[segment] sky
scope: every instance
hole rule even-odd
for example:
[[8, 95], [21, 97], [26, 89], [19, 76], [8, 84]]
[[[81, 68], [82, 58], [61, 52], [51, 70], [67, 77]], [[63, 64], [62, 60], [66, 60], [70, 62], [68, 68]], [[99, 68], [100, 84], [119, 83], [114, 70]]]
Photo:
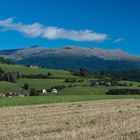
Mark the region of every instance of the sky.
[[23, 48], [32, 46], [37, 45], [50, 48], [56, 48], [66, 46], [96, 47], [106, 49], [121, 49], [130, 53], [140, 55], [140, 0], [0, 0], [0, 49], [12, 49]]

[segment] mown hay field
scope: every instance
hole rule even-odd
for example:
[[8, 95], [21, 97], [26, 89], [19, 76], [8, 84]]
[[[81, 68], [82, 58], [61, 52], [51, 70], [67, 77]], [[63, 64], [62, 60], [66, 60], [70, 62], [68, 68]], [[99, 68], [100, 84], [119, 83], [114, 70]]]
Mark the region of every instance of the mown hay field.
[[0, 108], [0, 139], [5, 140], [93, 140], [140, 140], [140, 99], [117, 99], [115, 100], [107, 100], [83, 102], [67, 103], [60, 103], [54, 104], [40, 105], [9, 107], [4, 107]]

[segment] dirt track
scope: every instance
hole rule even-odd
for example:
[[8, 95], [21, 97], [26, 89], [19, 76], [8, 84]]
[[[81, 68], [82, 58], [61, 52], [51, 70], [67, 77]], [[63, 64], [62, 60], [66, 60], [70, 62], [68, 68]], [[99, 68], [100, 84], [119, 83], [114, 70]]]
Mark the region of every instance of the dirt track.
[[131, 100], [112, 100], [87, 102], [73, 103], [68, 103], [45, 105], [41, 105], [18, 107], [8, 107], [0, 108], [0, 140], [92, 140], [90, 139], [97, 140], [140, 140], [140, 100], [129, 99]]

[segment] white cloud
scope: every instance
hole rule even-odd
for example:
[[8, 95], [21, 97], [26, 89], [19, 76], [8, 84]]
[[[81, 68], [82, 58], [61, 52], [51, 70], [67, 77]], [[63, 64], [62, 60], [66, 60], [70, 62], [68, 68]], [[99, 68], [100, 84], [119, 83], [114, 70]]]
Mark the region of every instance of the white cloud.
[[108, 35], [104, 33], [97, 33], [91, 30], [74, 30], [61, 28], [52, 26], [48, 26], [48, 27], [43, 25], [39, 23], [35, 23], [27, 25], [27, 24], [20, 23], [16, 23], [14, 22], [14, 18], [9, 18], [5, 20], [0, 20], [0, 27], [3, 27], [4, 30], [12, 30], [17, 31], [24, 34], [25, 35], [29, 37], [40, 37], [50, 39], [52, 40], [57, 39], [66, 39], [74, 41], [103, 41], [107, 39], [108, 37]]
[[118, 43], [124, 41], [124, 39], [123, 38], [119, 38], [115, 40], [114, 39], [114, 43]]

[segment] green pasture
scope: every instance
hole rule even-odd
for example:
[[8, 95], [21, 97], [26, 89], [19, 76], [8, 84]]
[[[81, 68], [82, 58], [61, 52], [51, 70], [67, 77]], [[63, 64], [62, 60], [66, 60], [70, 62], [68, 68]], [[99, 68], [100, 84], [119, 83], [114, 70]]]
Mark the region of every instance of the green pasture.
[[[61, 70], [56, 70], [37, 68], [39, 69], [30, 68], [20, 65], [12, 65], [0, 64], [0, 69], [1, 67], [4, 71], [11, 72], [18, 72], [21, 74], [46, 74], [50, 72], [55, 76], [61, 78], [53, 79], [32, 79], [22, 78], [18, 79], [16, 83], [12, 83], [3, 81], [0, 81], [0, 93], [15, 92], [21, 92], [21, 87], [25, 84], [23, 83], [27, 83], [29, 84], [29, 88], [42, 89], [47, 89], [51, 87], [61, 85], [65, 85], [63, 86], [67, 87], [58, 92], [60, 94], [58, 95], [53, 95], [49, 94], [45, 96], [23, 97], [24, 98], [19, 97], [5, 98], [0, 98], [0, 107], [7, 106], [25, 105], [42, 104], [54, 103], [84, 101], [111, 99], [122, 99], [133, 98], [140, 99], [140, 95], [106, 95], [105, 93], [109, 90], [115, 88], [119, 88], [117, 89], [124, 88], [139, 88], [140, 83], [136, 82], [126, 81], [119, 81], [122, 83], [127, 83], [127, 85], [131, 85], [129, 84], [132, 83], [132, 86], [110, 86], [112, 87], [100, 86], [90, 87], [89, 85], [91, 78], [90, 79], [86, 78], [81, 78], [84, 79], [84, 82], [68, 83], [64, 82], [65, 78], [76, 78], [78, 79], [82, 77], [79, 77], [73, 76], [70, 72]], [[23, 91], [26, 92], [30, 92], [28, 91]]]
[[116, 96], [112, 95], [80, 95], [82, 96], [76, 95], [54, 95], [52, 96], [40, 96], [24, 97], [7, 98], [4, 98], [0, 99], [0, 107], [11, 106], [29, 105], [45, 104], [54, 103], [58, 103], [73, 102], [90, 101], [98, 100], [115, 99], [140, 99], [140, 96], [138, 95], [114, 95]]
[[53, 76], [60, 77], [76, 77], [74, 76], [73, 76], [70, 72], [62, 70], [44, 69], [46, 68], [29, 68], [22, 65], [12, 65], [4, 64], [0, 64], [0, 68], [3, 68], [1, 69], [7, 72], [19, 72], [21, 74], [47, 74], [49, 72], [53, 74]]

